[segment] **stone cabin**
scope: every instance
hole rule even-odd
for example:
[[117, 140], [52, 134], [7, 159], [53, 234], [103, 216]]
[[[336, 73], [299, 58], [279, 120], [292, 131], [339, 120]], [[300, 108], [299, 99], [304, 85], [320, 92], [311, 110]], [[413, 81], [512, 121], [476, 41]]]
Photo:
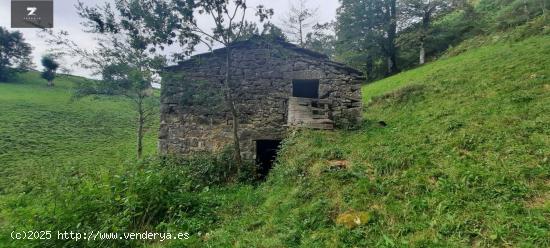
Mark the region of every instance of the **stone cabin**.
[[[234, 43], [230, 46], [232, 63], [230, 85], [239, 116], [241, 147], [243, 159], [255, 160], [258, 164], [270, 167], [280, 142], [285, 136], [286, 131], [293, 127], [320, 129], [330, 129], [359, 122], [361, 118], [361, 85], [365, 79], [360, 71], [329, 60], [325, 55], [305, 49], [283, 41], [257, 37], [248, 40]], [[224, 101], [222, 88], [225, 74], [226, 53], [228, 49], [222, 48], [208, 53], [197, 55], [174, 66], [166, 68], [170, 75], [164, 78], [161, 93], [161, 118], [159, 140], [159, 147], [161, 154], [182, 155], [197, 151], [219, 151], [232, 143], [232, 117]]]

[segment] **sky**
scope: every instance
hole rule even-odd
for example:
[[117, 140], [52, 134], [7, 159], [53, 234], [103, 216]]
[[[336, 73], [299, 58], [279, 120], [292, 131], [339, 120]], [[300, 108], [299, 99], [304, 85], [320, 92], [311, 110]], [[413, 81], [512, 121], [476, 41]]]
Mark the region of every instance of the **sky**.
[[[79, 1], [75, 0], [54, 0], [54, 26], [53, 30], [56, 32], [61, 30], [68, 31], [72, 39], [83, 48], [91, 49], [95, 46], [95, 42], [92, 36], [82, 31], [81, 20], [77, 14], [74, 6]], [[11, 0], [0, 0], [0, 26], [5, 27], [12, 31], [17, 30], [23, 33], [26, 40], [33, 48], [33, 61], [37, 69], [42, 69], [40, 62], [41, 56], [47, 53], [48, 45], [39, 37], [37, 29], [19, 29], [11, 28], [10, 23], [11, 15], [10, 11], [11, 5]], [[307, 7], [313, 9], [317, 9], [317, 22], [322, 23], [334, 20], [336, 16], [336, 10], [339, 5], [338, 0], [308, 0]], [[291, 0], [247, 0], [248, 6], [256, 6], [261, 4], [268, 8], [273, 8], [274, 15], [271, 21], [277, 25], [281, 26], [281, 21], [290, 8]], [[69, 67], [72, 74], [89, 77], [90, 73], [82, 68], [74, 67]], [[81, 0], [88, 5], [102, 4], [105, 0], [92, 1], [94, 0]], [[206, 26], [212, 22], [206, 17], [199, 17], [199, 23]], [[208, 52], [206, 47], [198, 47], [196, 53]], [[66, 64], [73, 64], [76, 58], [65, 58]], [[248, 19], [257, 19], [251, 15]]]

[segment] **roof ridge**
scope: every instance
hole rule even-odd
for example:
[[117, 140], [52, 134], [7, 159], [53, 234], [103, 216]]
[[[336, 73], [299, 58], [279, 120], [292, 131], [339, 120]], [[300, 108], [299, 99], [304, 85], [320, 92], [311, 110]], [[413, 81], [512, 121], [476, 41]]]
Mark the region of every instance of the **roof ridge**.
[[[333, 61], [327, 55], [305, 48], [301, 47], [297, 45], [286, 41], [282, 39], [276, 39], [259, 35], [254, 35], [248, 39], [239, 41], [235, 41], [229, 44], [230, 48], [237, 48], [241, 47], [245, 44], [249, 44], [259, 40], [260, 41], [274, 43], [281, 45], [282, 47], [296, 52], [314, 57], [319, 59], [323, 59], [325, 62], [345, 70], [349, 72], [356, 73], [362, 75], [364, 74], [362, 72], [345, 64]], [[177, 62], [177, 64], [172, 66], [168, 66], [167, 68], [173, 68], [203, 57], [208, 56], [212, 56], [224, 52], [228, 47], [224, 47], [218, 48], [211, 51], [194, 55], [187, 59], [182, 61]]]

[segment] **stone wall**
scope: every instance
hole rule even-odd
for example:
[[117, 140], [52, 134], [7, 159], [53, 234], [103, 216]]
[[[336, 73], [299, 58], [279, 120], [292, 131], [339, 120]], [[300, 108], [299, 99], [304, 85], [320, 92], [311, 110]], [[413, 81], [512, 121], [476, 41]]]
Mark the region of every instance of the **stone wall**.
[[[339, 121], [352, 122], [360, 121], [361, 115], [361, 95], [360, 86], [364, 79], [358, 71], [330, 61], [322, 55], [282, 42], [270, 42], [261, 40], [249, 41], [234, 44], [231, 49], [231, 58], [233, 62], [231, 70], [231, 86], [239, 114], [240, 132], [242, 150], [244, 159], [255, 159], [255, 140], [284, 139], [287, 127], [289, 98], [292, 97], [292, 79], [319, 79], [319, 98], [330, 103], [329, 117], [338, 124]], [[222, 89], [225, 70], [226, 49], [220, 49], [210, 53], [199, 55], [168, 69], [172, 76], [165, 78], [162, 88], [161, 101], [161, 119], [159, 143], [160, 152], [164, 154], [185, 154], [195, 151], [220, 151], [224, 146], [232, 144], [232, 118], [223, 100]]]

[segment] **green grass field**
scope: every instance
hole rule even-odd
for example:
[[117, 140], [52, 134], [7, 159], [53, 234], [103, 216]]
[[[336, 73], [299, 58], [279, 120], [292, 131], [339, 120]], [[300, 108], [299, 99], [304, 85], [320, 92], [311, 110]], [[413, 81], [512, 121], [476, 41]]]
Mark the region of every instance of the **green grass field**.
[[[79, 78], [65, 76], [59, 79], [55, 88], [48, 88], [36, 73], [26, 73], [14, 82], [0, 84], [0, 247], [133, 247], [137, 246], [156, 247], [206, 246], [219, 247], [550, 247], [550, 36], [536, 36], [517, 42], [500, 42], [480, 47], [368, 85], [363, 88], [365, 121], [359, 129], [329, 132], [303, 131], [290, 134], [267, 181], [259, 185], [206, 186], [196, 189], [188, 189], [178, 167], [163, 168], [156, 160], [156, 123], [152, 126], [146, 138], [145, 152], [152, 157], [138, 164], [135, 160], [134, 114], [128, 101], [115, 97], [71, 101], [72, 82]], [[28, 229], [119, 231], [191, 231], [191, 239], [177, 242], [128, 243], [53, 241], [12, 241], [8, 232]], [[135, 226], [136, 217], [142, 220], [150, 216], [158, 221], [142, 221], [145, 225]], [[161, 208], [162, 212], [152, 212], [150, 206]], [[379, 120], [388, 124], [384, 127], [378, 125]]]
[[[361, 130], [329, 132], [302, 132], [287, 140], [277, 166], [270, 175], [269, 181], [258, 189], [257, 205], [241, 215], [230, 217], [229, 223], [211, 233], [212, 244], [220, 246], [259, 247], [487, 247], [549, 247], [550, 241], [550, 37], [531, 38], [518, 43], [501, 43], [484, 47], [370, 84], [363, 88], [365, 103], [365, 121]], [[336, 223], [347, 216], [368, 216], [367, 221], [351, 229]], [[329, 165], [333, 160], [347, 160], [347, 169]], [[378, 126], [378, 121], [386, 121], [387, 127]]]
[[[18, 77], [14, 82], [0, 83], [0, 160], [0, 226], [2, 230], [0, 244], [10, 242], [9, 233], [5, 228], [18, 227], [25, 229], [33, 226], [34, 221], [51, 218], [55, 222], [55, 209], [63, 209], [63, 204], [55, 201], [56, 197], [75, 184], [81, 183], [85, 177], [98, 182], [108, 179], [108, 175], [125, 170], [123, 163], [135, 160], [134, 146], [135, 142], [135, 115], [128, 101], [117, 97], [87, 98], [79, 100], [72, 99], [72, 90], [74, 82], [82, 79], [71, 76], [61, 76], [57, 79], [55, 88], [48, 88], [45, 81], [36, 72], [29, 72]], [[156, 154], [156, 136], [157, 130], [156, 125], [148, 132], [145, 142], [145, 154]]]

